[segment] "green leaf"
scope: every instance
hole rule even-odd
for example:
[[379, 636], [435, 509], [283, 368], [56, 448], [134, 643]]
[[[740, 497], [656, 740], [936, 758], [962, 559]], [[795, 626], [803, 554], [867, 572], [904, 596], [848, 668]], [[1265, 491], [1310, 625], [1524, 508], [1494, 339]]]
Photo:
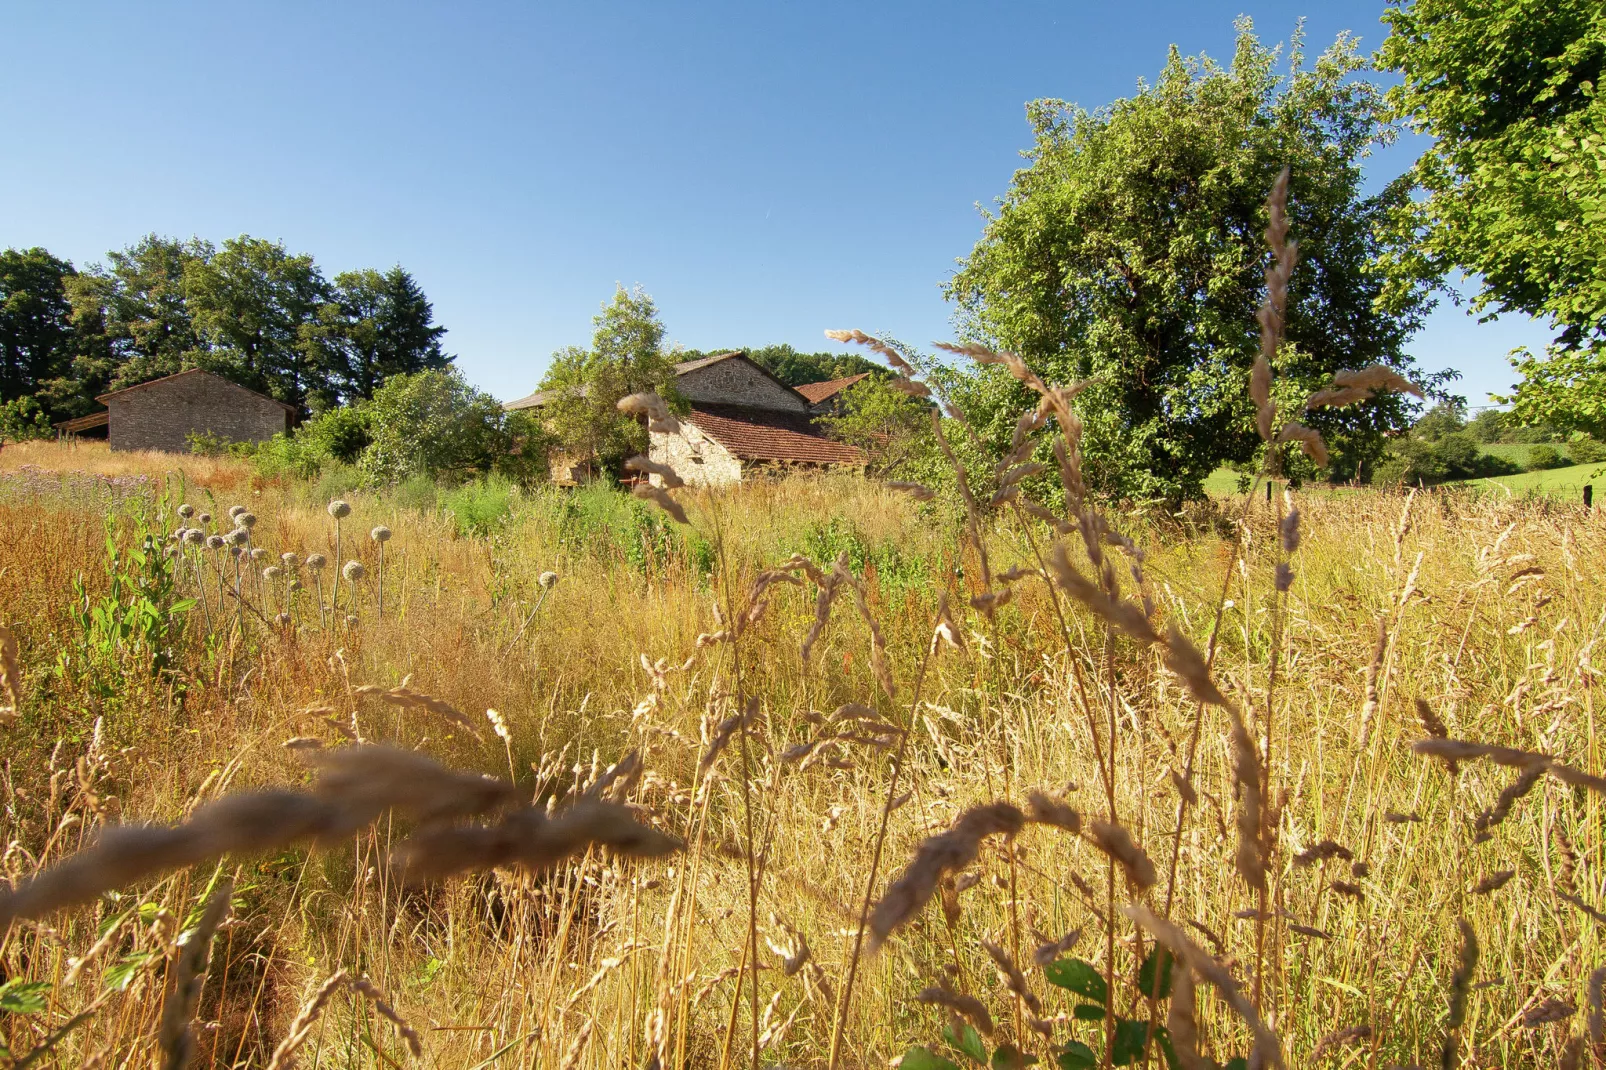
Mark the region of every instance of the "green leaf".
[[[1144, 960], [1138, 972], [1138, 989], [1145, 998], [1167, 999], [1171, 992], [1173, 957], [1169, 949], [1156, 945]], [[1158, 967], [1158, 990], [1156, 986], [1156, 975]]]
[[1130, 1065], [1141, 1058], [1148, 1030], [1148, 1023], [1142, 1020], [1118, 1019], [1116, 1024], [1112, 1056], [1113, 1065], [1118, 1066]]
[[102, 975], [103, 984], [108, 991], [121, 991], [126, 990], [140, 970], [159, 954], [154, 951], [146, 951], [131, 954], [123, 957], [105, 969]]
[[1037, 1064], [1040, 1060], [1034, 1056], [1021, 1053], [1013, 1044], [1004, 1043], [993, 1053], [991, 1065], [994, 1070], [1017, 1070], [1022, 1067]]
[[1078, 959], [1060, 959], [1044, 967], [1045, 976], [1050, 983], [1083, 996], [1099, 1004], [1105, 1004], [1108, 999], [1108, 985], [1097, 969], [1088, 962]]
[[1089, 1021], [1102, 1021], [1106, 1016], [1106, 1009], [1102, 1006], [1091, 1004], [1078, 1004], [1073, 1009], [1073, 1017], [1078, 1020]]
[[1164, 1026], [1156, 1027], [1154, 1035], [1155, 1042], [1163, 1054], [1167, 1065], [1172, 1070], [1182, 1070], [1181, 1064], [1169, 1034]]
[[1060, 1070], [1086, 1070], [1097, 1065], [1098, 1058], [1090, 1047], [1078, 1041], [1073, 1040], [1067, 1043], [1064, 1051], [1058, 1056], [1057, 1061]]
[[961, 1051], [974, 1061], [985, 1065], [988, 1060], [987, 1052], [979, 1033], [975, 1028], [967, 1024], [961, 1026], [960, 1032], [956, 1035], [951, 1024], [944, 1027], [943, 1038], [954, 1048]]
[[900, 1070], [960, 1070], [957, 1064], [933, 1053], [926, 1047], [911, 1047], [904, 1055], [900, 1063]]
[[50, 983], [41, 981], [30, 982], [13, 979], [0, 986], [0, 1010], [15, 1014], [35, 1014], [43, 1012], [47, 1008]]

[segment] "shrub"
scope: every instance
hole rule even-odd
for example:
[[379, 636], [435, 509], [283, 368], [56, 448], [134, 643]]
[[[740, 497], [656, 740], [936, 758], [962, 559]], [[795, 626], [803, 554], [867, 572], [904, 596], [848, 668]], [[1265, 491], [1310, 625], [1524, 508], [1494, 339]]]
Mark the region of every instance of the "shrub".
[[435, 482], [426, 475], [414, 475], [398, 484], [393, 493], [394, 500], [399, 505], [425, 512], [433, 512], [439, 505], [440, 492]]
[[1537, 445], [1529, 450], [1527, 467], [1529, 471], [1537, 471], [1562, 467], [1565, 463], [1560, 453], [1553, 446], [1545, 445]]
[[27, 396], [0, 404], [0, 439], [8, 441], [20, 441], [34, 439], [48, 439], [54, 436], [54, 431], [47, 415], [33, 397]]
[[[445, 495], [442, 504], [459, 535], [489, 535], [511, 516], [518, 493], [517, 487], [504, 477], [492, 476], [460, 486]], [[416, 477], [410, 481], [416, 486]]]
[[1467, 425], [1466, 430], [1480, 443], [1489, 444], [1501, 442], [1507, 432], [1507, 415], [1499, 409], [1486, 409], [1479, 412]]
[[1568, 454], [1573, 462], [1577, 464], [1593, 464], [1606, 460], [1606, 444], [1591, 437], [1586, 436], [1568, 444]]

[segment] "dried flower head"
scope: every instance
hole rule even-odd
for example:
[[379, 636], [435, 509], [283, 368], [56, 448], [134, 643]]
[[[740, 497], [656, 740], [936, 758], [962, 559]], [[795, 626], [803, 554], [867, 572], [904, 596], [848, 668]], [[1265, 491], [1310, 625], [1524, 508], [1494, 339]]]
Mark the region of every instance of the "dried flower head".
[[225, 538], [229, 545], [236, 548], [242, 548], [248, 544], [250, 536], [248, 531], [242, 527], [237, 527], [229, 532]]
[[366, 576], [366, 571], [364, 567], [360, 562], [353, 560], [346, 562], [342, 569], [342, 574], [345, 579], [350, 582], [356, 582], [361, 580]]
[[203, 531], [196, 528], [186, 529], [185, 536], [185, 542], [191, 545], [204, 545], [206, 541], [206, 537]]
[[229, 508], [228, 513], [231, 521], [235, 520], [242, 514], [248, 511], [246, 506], [242, 505], [234, 505]]
[[250, 556], [253, 561], [260, 561], [266, 559], [268, 555], [268, 551], [261, 547], [253, 547], [250, 552]]
[[543, 571], [538, 578], [538, 583], [541, 588], [549, 590], [555, 587], [559, 581], [559, 576], [555, 571]]
[[322, 553], [313, 553], [307, 556], [305, 563], [307, 568], [312, 571], [316, 572], [324, 568], [327, 563], [327, 558]]
[[370, 533], [372, 540], [378, 543], [384, 543], [390, 540], [392, 536], [392, 532], [387, 526], [380, 525], [373, 528]]
[[216, 535], [206, 537], [205, 544], [209, 549], [216, 550], [223, 548], [225, 544], [224, 536]]
[[263, 578], [271, 582], [276, 580], [283, 575], [283, 570], [278, 566], [271, 565], [266, 567], [262, 570]]
[[339, 499], [334, 499], [329, 502], [327, 509], [329, 515], [337, 520], [342, 519], [351, 514], [351, 506], [343, 500]]
[[293, 570], [299, 567], [301, 563], [299, 555], [293, 552], [286, 552], [281, 554], [280, 559], [284, 568]]
[[202, 512], [197, 517], [198, 521], [203, 524], [209, 524], [213, 518], [209, 512]]
[[249, 530], [253, 528], [257, 522], [257, 517], [252, 513], [248, 511], [239, 514], [235, 519], [238, 526]]
[[190, 505], [186, 503], [178, 506], [177, 511], [178, 516], [187, 520], [193, 516], [195, 512], [194, 508]]

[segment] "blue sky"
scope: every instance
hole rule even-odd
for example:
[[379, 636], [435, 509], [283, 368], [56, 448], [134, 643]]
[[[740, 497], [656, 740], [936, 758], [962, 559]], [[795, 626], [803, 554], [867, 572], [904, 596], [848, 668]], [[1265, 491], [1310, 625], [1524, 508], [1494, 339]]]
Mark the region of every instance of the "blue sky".
[[[1312, 52], [1348, 28], [1369, 52], [1382, 38], [1380, 2], [1135, 0], [1124, 3], [483, 3], [67, 4], [10, 2], [0, 17], [0, 112], [5, 118], [0, 245], [42, 245], [82, 266], [150, 232], [217, 239], [248, 232], [314, 255], [327, 272], [400, 263], [421, 279], [468, 379], [504, 399], [530, 391], [555, 348], [589, 341], [591, 317], [617, 284], [642, 284], [657, 299], [670, 338], [692, 349], [782, 342], [824, 349], [823, 329], [852, 326], [922, 343], [952, 336], [941, 285], [981, 233], [977, 207], [1002, 195], [1029, 139], [1023, 103], [1048, 96], [1099, 107], [1158, 72], [1170, 44], [1230, 59], [1235, 15], [1251, 15], [1263, 40], [1284, 40], [1303, 14]], [[1506, 351], [1546, 339], [1540, 326], [1512, 317], [1484, 326], [1446, 304], [1412, 345], [1425, 368], [1460, 367], [1471, 403], [1511, 383]], [[1417, 147], [1404, 144], [1375, 161], [1378, 181], [1404, 169]]]

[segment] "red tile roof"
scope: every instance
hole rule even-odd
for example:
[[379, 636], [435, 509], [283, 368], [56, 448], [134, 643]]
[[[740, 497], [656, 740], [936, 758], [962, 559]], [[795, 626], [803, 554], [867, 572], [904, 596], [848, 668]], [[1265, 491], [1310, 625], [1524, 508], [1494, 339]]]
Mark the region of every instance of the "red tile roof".
[[864, 454], [856, 447], [824, 438], [806, 416], [723, 405], [694, 406], [685, 419], [741, 460], [767, 460], [826, 465], [837, 464], [856, 465], [865, 463]]
[[844, 391], [866, 377], [870, 373], [866, 372], [843, 378], [800, 385], [794, 388], [813, 404], [818, 404]]

